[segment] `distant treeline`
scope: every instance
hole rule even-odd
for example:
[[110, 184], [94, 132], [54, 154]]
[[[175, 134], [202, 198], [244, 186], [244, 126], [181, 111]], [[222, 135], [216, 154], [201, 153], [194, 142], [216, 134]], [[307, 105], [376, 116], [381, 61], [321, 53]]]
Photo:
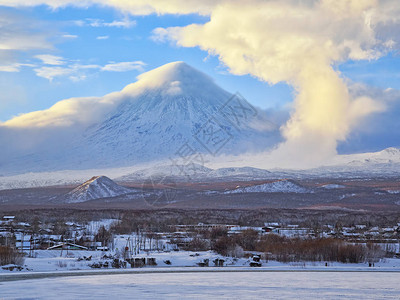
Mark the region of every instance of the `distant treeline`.
[[120, 224], [113, 228], [114, 233], [129, 233], [141, 228], [149, 228], [153, 231], [162, 231], [167, 229], [169, 225], [184, 224], [182, 225], [203, 223], [208, 224], [230, 224], [244, 226], [263, 226], [265, 222], [278, 222], [284, 224], [297, 224], [309, 228], [317, 228], [327, 224], [343, 226], [351, 226], [357, 224], [363, 224], [369, 226], [392, 226], [400, 222], [400, 216], [398, 212], [382, 211], [378, 212], [364, 211], [360, 212], [331, 210], [332, 211], [322, 210], [274, 209], [246, 210], [239, 209], [223, 210], [192, 210], [170, 209], [138, 210], [77, 210], [76, 209], [34, 209], [15, 211], [0, 212], [0, 216], [5, 215], [15, 215], [17, 221], [33, 223], [39, 220], [43, 223], [50, 223], [75, 222], [82, 223], [104, 219], [116, 219], [121, 220]]

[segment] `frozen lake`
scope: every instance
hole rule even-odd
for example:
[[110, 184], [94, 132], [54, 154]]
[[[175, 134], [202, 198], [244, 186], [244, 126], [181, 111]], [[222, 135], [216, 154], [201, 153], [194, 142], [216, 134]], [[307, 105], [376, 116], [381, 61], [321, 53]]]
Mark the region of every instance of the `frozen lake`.
[[6, 282], [0, 282], [0, 299], [103, 299], [112, 297], [119, 299], [207, 299], [213, 298], [226, 299], [349, 299], [400, 299], [400, 273], [394, 272], [317, 272], [313, 271], [240, 272], [229, 272], [157, 273], [105, 275], [48, 278]]

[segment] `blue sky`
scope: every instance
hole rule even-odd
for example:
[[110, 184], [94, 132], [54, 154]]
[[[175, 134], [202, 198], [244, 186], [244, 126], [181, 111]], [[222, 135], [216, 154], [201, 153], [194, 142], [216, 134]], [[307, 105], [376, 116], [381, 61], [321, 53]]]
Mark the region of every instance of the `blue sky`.
[[[215, 79], [217, 83], [227, 90], [233, 92], [239, 91], [252, 103], [263, 108], [280, 107], [291, 101], [292, 97], [292, 90], [288, 85], [281, 83], [273, 86], [256, 79], [250, 75], [238, 76], [230, 74], [225, 66], [218, 61], [217, 57], [209, 55], [205, 52], [197, 48], [185, 48], [167, 43], [154, 42], [151, 38], [152, 30], [158, 27], [183, 26], [193, 23], [204, 23], [208, 18], [195, 15], [183, 16], [172, 15], [155, 16], [127, 16], [112, 10], [97, 7], [85, 9], [75, 8], [61, 8], [54, 11], [41, 5], [40, 7], [20, 9], [6, 9], [6, 11], [23, 16], [34, 22], [40, 22], [44, 28], [52, 28], [52, 36], [49, 38], [55, 41], [53, 49], [36, 50], [17, 54], [23, 63], [32, 64], [41, 64], [35, 55], [48, 54], [62, 57], [70, 64], [76, 62], [83, 65], [93, 64], [104, 65], [111, 62], [118, 62], [141, 61], [145, 63], [142, 70], [135, 70], [123, 72], [103, 72], [96, 70], [82, 71], [87, 77], [81, 80], [74, 81], [65, 76], [54, 77], [51, 81], [45, 78], [38, 77], [32, 67], [22, 67], [19, 72], [0, 72], [0, 86], [2, 90], [7, 90], [0, 98], [0, 120], [5, 121], [18, 114], [47, 108], [60, 100], [72, 97], [91, 96], [101, 96], [114, 91], [120, 90], [126, 85], [135, 81], [137, 76], [143, 71], [147, 71], [173, 61], [183, 61], [206, 73]], [[128, 28], [120, 27], [94, 27], [89, 24], [95, 21], [107, 23], [126, 19], [137, 24]], [[80, 20], [86, 25], [77, 25]]]
[[[208, 74], [222, 87], [231, 92], [239, 91], [254, 106], [277, 111], [295, 109], [291, 106], [298, 95], [298, 107], [308, 107], [303, 111], [297, 111], [285, 136], [301, 131], [304, 139], [318, 131], [320, 136], [311, 147], [318, 147], [319, 139], [327, 139], [326, 144], [337, 146], [340, 152], [376, 150], [390, 146], [400, 146], [400, 133], [390, 133], [390, 128], [400, 128], [398, 96], [387, 100], [385, 90], [400, 90], [400, 59], [399, 52], [400, 32], [396, 1], [389, 0], [384, 3], [363, 7], [356, 1], [338, 1], [334, 3], [314, 1], [312, 5], [293, 1], [284, 2], [270, 1], [276, 5], [257, 0], [251, 0], [247, 4], [222, 0], [198, 2], [189, 0], [163, 6], [152, 1], [144, 9], [140, 1], [123, 2], [118, 0], [101, 6], [92, 3], [105, 3], [101, 0], [83, 0], [83, 7], [75, 7], [74, 1], [60, 0], [60, 7], [50, 8], [52, 1], [0, 0], [0, 108], [0, 122], [4, 122], [17, 115], [48, 108], [60, 100], [72, 97], [99, 96], [122, 89], [141, 73], [173, 61], [183, 61]], [[368, 110], [357, 113], [357, 109], [351, 109], [356, 99], [344, 99], [342, 104], [334, 105], [343, 99], [332, 97], [322, 109], [321, 115], [331, 116], [334, 123], [346, 122], [338, 132], [337, 128], [323, 129], [325, 121], [323, 117], [318, 118], [319, 111], [309, 105], [316, 101], [303, 100], [315, 78], [305, 75], [312, 64], [314, 70], [321, 64], [317, 74], [325, 74], [333, 70], [336, 76], [344, 78], [347, 86], [362, 85], [363, 96], [374, 96], [363, 105]], [[379, 14], [372, 29], [363, 18], [367, 9]], [[155, 28], [167, 28], [168, 39], [161, 41], [154, 33]], [[277, 20], [262, 13], [274, 9], [285, 17]], [[298, 23], [299, 9], [309, 16], [312, 27], [303, 19]], [[315, 61], [309, 53], [324, 44], [333, 46], [316, 50]], [[337, 14], [336, 23], [329, 24], [329, 18]], [[310, 120], [317, 121], [314, 128], [307, 128]], [[302, 47], [304, 41], [311, 41], [311, 48]], [[227, 6], [225, 10], [220, 10], [216, 3]], [[243, 16], [228, 18], [241, 12], [243, 6]], [[244, 27], [235, 27], [239, 18]], [[326, 97], [321, 89], [316, 97]], [[200, 28], [194, 29], [190, 24], [201, 24]], [[160, 13], [150, 13], [145, 10], [149, 8]], [[344, 114], [354, 110], [351, 115], [340, 118]], [[204, 24], [213, 25], [211, 32]], [[326, 50], [321, 61], [318, 55]], [[175, 32], [173, 27], [181, 27]], [[380, 22], [386, 19], [391, 22]]]

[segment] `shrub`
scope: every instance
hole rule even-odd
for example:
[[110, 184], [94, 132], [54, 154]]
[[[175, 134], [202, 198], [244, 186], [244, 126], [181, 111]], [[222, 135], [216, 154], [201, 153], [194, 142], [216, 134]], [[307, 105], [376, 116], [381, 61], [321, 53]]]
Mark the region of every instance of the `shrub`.
[[228, 256], [236, 258], [240, 258], [244, 256], [244, 251], [242, 247], [238, 245], [234, 245], [236, 246], [232, 249], [233, 248], [228, 249]]
[[0, 265], [5, 265], [9, 264], [22, 265], [24, 262], [24, 256], [23, 254], [8, 246], [0, 246]]
[[[368, 257], [368, 253], [371, 252], [372, 246], [366, 247], [362, 245], [345, 243], [345, 241], [330, 238], [320, 239], [313, 239], [287, 238], [271, 234], [261, 238], [256, 246], [256, 250], [268, 253], [268, 256], [282, 262], [307, 261], [334, 261], [346, 263], [356, 263], [363, 262]], [[375, 258], [380, 255], [375, 250], [374, 255]]]
[[215, 241], [212, 245], [212, 250], [216, 251], [217, 253], [222, 255], [225, 256], [229, 256], [229, 254], [233, 251], [234, 251], [237, 246], [237, 245], [234, 240], [230, 237], [226, 236], [222, 237], [221, 237]]
[[254, 251], [258, 240], [258, 232], [252, 229], [247, 229], [242, 232], [235, 237], [236, 239], [236, 243], [240, 246], [245, 250], [250, 251]]
[[207, 240], [201, 239], [196, 237], [191, 240], [186, 248], [186, 250], [191, 251], [205, 251], [209, 249], [209, 244]]

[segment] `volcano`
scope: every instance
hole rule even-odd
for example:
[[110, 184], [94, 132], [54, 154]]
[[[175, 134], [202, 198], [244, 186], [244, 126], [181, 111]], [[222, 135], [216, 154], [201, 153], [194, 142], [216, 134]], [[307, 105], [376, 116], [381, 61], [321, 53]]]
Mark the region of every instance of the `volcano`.
[[[16, 173], [22, 172], [36, 172], [77, 169], [108, 168], [129, 166], [140, 163], [162, 160], [182, 160], [184, 157], [205, 154], [216, 156], [224, 154], [236, 154], [267, 149], [279, 141], [280, 137], [278, 128], [269, 122], [265, 112], [253, 106], [238, 94], [232, 94], [222, 89], [208, 76], [183, 62], [173, 62], [139, 75], [137, 81], [127, 86], [121, 91], [97, 98], [87, 98], [69, 99], [61, 101], [53, 106], [59, 108], [73, 102], [76, 117], [72, 112], [65, 121], [57, 116], [52, 117], [52, 108], [45, 112], [45, 117], [50, 119], [44, 127], [44, 121], [34, 128], [18, 128], [15, 134], [26, 132], [26, 136], [40, 136], [36, 140], [32, 141], [30, 147], [22, 152], [8, 151], [7, 158], [0, 162], [2, 169]], [[202, 165], [202, 158], [198, 157], [197, 163]]]

